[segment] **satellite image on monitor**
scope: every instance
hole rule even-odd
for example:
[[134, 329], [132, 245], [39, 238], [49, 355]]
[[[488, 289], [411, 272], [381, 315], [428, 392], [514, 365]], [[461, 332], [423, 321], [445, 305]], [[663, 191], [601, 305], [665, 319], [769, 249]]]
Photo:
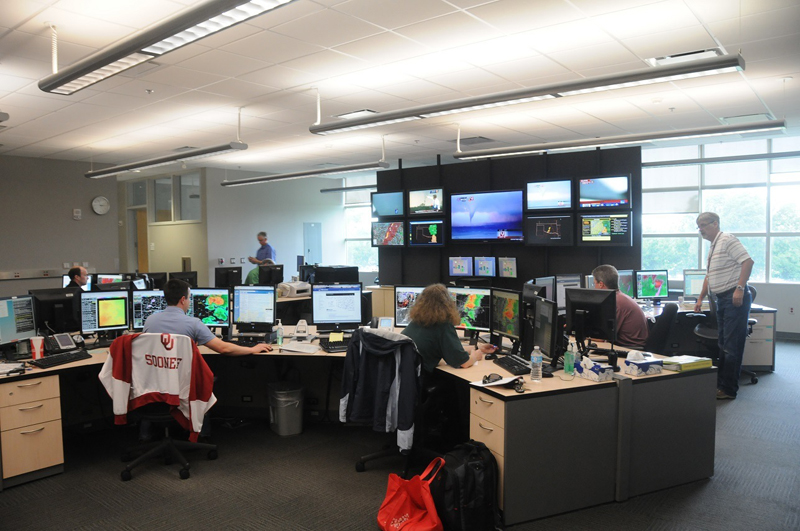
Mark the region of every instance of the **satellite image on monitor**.
[[193, 295], [193, 316], [199, 318], [205, 325], [214, 326], [224, 325], [228, 323], [229, 307], [228, 295], [213, 295], [209, 296], [197, 295]]
[[470, 294], [454, 294], [453, 297], [455, 298], [457, 309], [461, 317], [461, 321], [458, 327], [469, 329], [481, 328], [482, 329], [488, 329], [490, 322], [490, 301], [488, 295]]
[[518, 322], [517, 317], [519, 310], [519, 302], [517, 299], [504, 297], [496, 292], [494, 299], [495, 305], [493, 309], [494, 325], [494, 330], [513, 336], [518, 336], [517, 324]]

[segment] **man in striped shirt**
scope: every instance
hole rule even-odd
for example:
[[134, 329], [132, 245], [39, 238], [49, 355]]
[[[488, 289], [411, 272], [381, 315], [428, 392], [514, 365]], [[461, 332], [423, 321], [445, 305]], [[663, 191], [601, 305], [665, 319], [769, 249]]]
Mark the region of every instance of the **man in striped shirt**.
[[736, 399], [747, 332], [747, 323], [752, 300], [747, 284], [754, 262], [742, 244], [734, 235], [721, 232], [719, 215], [712, 212], [704, 212], [697, 217], [696, 222], [700, 235], [711, 243], [707, 263], [707, 275], [700, 295], [695, 306], [695, 311], [700, 312], [701, 303], [706, 294], [715, 298], [719, 349], [717, 399]]

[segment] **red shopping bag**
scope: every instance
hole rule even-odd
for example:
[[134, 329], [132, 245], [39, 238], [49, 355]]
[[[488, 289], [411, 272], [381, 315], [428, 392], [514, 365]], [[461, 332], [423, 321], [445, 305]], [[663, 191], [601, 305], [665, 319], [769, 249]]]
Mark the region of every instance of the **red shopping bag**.
[[438, 472], [444, 464], [444, 458], [438, 457], [431, 462], [422, 474], [406, 480], [395, 474], [390, 474], [385, 498], [379, 510], [377, 519], [380, 529], [384, 531], [411, 530], [416, 531], [442, 531], [443, 527], [436, 510], [430, 490], [430, 484]]

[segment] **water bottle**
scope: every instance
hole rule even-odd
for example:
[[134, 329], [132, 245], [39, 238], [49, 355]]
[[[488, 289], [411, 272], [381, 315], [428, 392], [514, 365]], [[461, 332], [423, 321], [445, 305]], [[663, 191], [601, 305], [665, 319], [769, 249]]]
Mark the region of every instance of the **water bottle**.
[[575, 354], [575, 350], [574, 343], [570, 343], [567, 349], [564, 354], [564, 372], [569, 375], [574, 374]]
[[278, 323], [276, 329], [276, 344], [281, 347], [283, 343], [284, 331], [281, 321], [279, 318]]
[[531, 382], [537, 383], [541, 382], [542, 376], [542, 365], [543, 355], [541, 351], [539, 346], [535, 346], [531, 354], [531, 369], [530, 378]]

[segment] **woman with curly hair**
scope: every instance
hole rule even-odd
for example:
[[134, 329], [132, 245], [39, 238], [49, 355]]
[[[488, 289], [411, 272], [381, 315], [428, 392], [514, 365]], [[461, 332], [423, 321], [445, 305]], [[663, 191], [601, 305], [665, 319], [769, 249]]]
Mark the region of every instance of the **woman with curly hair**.
[[413, 339], [421, 356], [424, 370], [431, 374], [442, 359], [450, 366], [467, 368], [483, 358], [484, 354], [493, 352], [496, 348], [490, 344], [484, 344], [468, 352], [463, 347], [457, 335], [454, 325], [459, 324], [460, 318], [454, 301], [443, 284], [431, 284], [417, 297], [409, 315], [411, 321], [402, 333]]

